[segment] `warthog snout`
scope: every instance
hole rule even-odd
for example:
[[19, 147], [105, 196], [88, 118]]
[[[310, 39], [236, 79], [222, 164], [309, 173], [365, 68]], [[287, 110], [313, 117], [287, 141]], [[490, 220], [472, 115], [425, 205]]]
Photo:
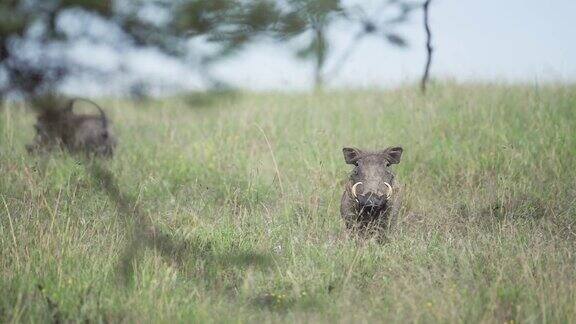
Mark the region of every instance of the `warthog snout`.
[[376, 209], [380, 209], [386, 206], [387, 202], [391, 198], [393, 190], [391, 186], [388, 182], [384, 181], [383, 184], [383, 190], [377, 189], [377, 191], [363, 191], [363, 182], [358, 182], [351, 186], [351, 192], [358, 204], [361, 209], [369, 210]]
[[386, 201], [384, 196], [376, 196], [378, 195], [372, 193], [368, 193], [368, 194], [358, 196], [358, 200], [359, 204], [362, 209], [379, 209], [384, 206], [385, 202]]

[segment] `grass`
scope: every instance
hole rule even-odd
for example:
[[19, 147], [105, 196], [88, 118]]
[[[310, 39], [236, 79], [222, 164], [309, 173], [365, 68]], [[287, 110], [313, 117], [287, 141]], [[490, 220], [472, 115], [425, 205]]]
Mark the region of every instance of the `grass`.
[[[97, 322], [512, 322], [573, 322], [576, 317], [576, 89], [575, 85], [500, 85], [443, 83], [434, 85], [424, 98], [412, 86], [392, 91], [358, 91], [303, 95], [273, 94], [244, 94], [212, 101], [210, 108], [191, 105], [186, 97], [139, 104], [112, 99], [105, 101], [121, 142], [116, 155], [110, 162], [88, 163], [62, 153], [36, 157], [28, 157], [23, 146], [32, 139], [32, 116], [16, 104], [0, 110], [0, 322], [92, 321]], [[390, 145], [402, 145], [406, 152], [396, 170], [403, 187], [403, 203], [398, 224], [383, 245], [373, 240], [359, 241], [348, 236], [339, 215], [339, 200], [349, 167], [343, 161], [341, 147], [383, 148]]]

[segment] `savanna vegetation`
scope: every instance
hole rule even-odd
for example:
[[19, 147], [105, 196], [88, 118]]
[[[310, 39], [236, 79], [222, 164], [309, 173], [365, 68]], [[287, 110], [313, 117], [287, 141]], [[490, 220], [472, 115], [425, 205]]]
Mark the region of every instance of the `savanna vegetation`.
[[[0, 322], [92, 321], [97, 322], [492, 322], [572, 322], [576, 317], [576, 89], [573, 85], [504, 85], [443, 83], [432, 85], [424, 98], [415, 86], [386, 91], [335, 91], [312, 94], [242, 94], [216, 98], [200, 107], [185, 96], [137, 104], [124, 100], [98, 99], [108, 110], [119, 138], [118, 150], [113, 160], [89, 162], [63, 153], [30, 157], [23, 146], [33, 138], [33, 117], [18, 104], [6, 104], [0, 112]], [[342, 147], [382, 148], [396, 144], [405, 148], [402, 162], [394, 168], [403, 187], [403, 203], [397, 224], [382, 244], [374, 240], [357, 240], [347, 234], [338, 211], [342, 186], [350, 167], [343, 162]]]

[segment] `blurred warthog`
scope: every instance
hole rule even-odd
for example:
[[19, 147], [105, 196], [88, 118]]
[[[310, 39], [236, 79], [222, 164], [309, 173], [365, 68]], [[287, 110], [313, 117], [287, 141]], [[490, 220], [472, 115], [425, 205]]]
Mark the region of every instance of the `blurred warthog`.
[[387, 229], [396, 217], [398, 205], [398, 187], [395, 183], [395, 176], [390, 167], [393, 164], [399, 164], [403, 151], [402, 147], [390, 147], [384, 150], [375, 152], [368, 152], [353, 148], [343, 148], [345, 162], [354, 166], [345, 187], [341, 202], [341, 214], [345, 221], [347, 228], [351, 230], [357, 230], [363, 234], [369, 229], [379, 230]]
[[[62, 100], [54, 97], [45, 97], [40, 99], [35, 100], [32, 104], [37, 113], [37, 123], [35, 124], [36, 134], [33, 144], [27, 145], [28, 152], [32, 153], [45, 151], [49, 151], [58, 147], [73, 153], [85, 153], [90, 156], [112, 157], [117, 142], [109, 127], [109, 121], [105, 113], [99, 105], [90, 100], [82, 98], [75, 98], [67, 100], [63, 106]], [[73, 110], [74, 104], [79, 101], [85, 101], [95, 106], [99, 110], [98, 114], [76, 114]]]

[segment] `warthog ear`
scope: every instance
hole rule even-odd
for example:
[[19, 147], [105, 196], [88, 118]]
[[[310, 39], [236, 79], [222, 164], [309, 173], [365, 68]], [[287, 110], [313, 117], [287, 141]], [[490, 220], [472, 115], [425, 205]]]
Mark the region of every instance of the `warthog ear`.
[[360, 158], [362, 154], [362, 151], [356, 148], [343, 148], [343, 152], [345, 161], [348, 164], [356, 164], [357, 162]]
[[391, 164], [396, 164], [400, 163], [401, 157], [403, 152], [403, 148], [401, 147], [388, 147], [390, 148], [386, 148], [383, 152], [385, 156], [387, 161]]

